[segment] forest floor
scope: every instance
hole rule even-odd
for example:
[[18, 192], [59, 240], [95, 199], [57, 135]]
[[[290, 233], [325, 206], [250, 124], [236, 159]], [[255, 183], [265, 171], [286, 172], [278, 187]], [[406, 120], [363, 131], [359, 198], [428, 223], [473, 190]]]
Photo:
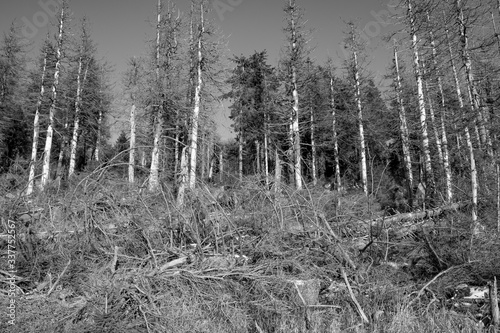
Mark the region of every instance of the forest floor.
[[[185, 206], [175, 207], [172, 190], [166, 185], [156, 193], [150, 193], [140, 186], [131, 186], [119, 177], [104, 171], [80, 175], [66, 184], [53, 184], [28, 200], [15, 187], [25, 181], [22, 176], [14, 177], [1, 190], [0, 264], [1, 308], [0, 332], [359, 332], [489, 332], [491, 321], [491, 304], [487, 291], [494, 278], [500, 276], [500, 238], [486, 222], [486, 229], [478, 234], [472, 234], [467, 206], [444, 211], [438, 216], [410, 221], [384, 218], [384, 195], [366, 196], [356, 191], [340, 194], [318, 186], [299, 191], [284, 186], [280, 194], [267, 191], [255, 177], [224, 191], [208, 185], [188, 194]], [[7, 252], [12, 221], [15, 225], [15, 274], [8, 271]], [[15, 326], [10, 325], [6, 313], [11, 300], [15, 300]], [[16, 296], [11, 298], [7, 292], [15, 279]]]

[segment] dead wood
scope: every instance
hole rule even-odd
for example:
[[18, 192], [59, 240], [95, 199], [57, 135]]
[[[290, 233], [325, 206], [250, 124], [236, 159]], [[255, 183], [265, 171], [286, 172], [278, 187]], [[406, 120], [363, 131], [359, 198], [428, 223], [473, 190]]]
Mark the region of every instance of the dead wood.
[[395, 223], [408, 222], [412, 221], [429, 219], [433, 217], [437, 217], [448, 211], [454, 211], [458, 210], [467, 206], [468, 204], [466, 201], [461, 203], [455, 203], [431, 209], [423, 211], [414, 212], [399, 214], [388, 217], [386, 216], [375, 219], [370, 222], [372, 226], [376, 226], [383, 223], [388, 226]]

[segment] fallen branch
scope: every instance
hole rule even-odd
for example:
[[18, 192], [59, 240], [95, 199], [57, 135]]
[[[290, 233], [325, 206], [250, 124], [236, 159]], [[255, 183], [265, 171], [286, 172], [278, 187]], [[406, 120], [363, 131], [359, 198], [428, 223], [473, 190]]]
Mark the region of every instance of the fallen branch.
[[361, 306], [357, 300], [353, 292], [347, 277], [345, 270], [341, 267], [341, 272], [344, 280], [348, 289], [351, 299], [355, 305], [358, 312], [364, 323], [368, 324], [369, 322], [368, 318], [364, 312]]
[[399, 214], [393, 216], [387, 217], [381, 217], [374, 220], [370, 222], [372, 226], [376, 226], [382, 223], [389, 225], [395, 223], [412, 221], [430, 219], [430, 218], [439, 216], [444, 213], [448, 211], [455, 211], [465, 207], [469, 204], [465, 202], [460, 203], [456, 203], [424, 211], [407, 213]]

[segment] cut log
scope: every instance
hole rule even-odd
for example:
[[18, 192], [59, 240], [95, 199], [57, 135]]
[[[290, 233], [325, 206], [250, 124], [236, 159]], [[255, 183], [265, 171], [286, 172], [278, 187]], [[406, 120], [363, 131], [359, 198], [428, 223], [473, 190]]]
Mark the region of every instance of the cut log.
[[456, 211], [467, 206], [470, 203], [463, 202], [461, 203], [456, 203], [428, 210], [416, 212], [407, 213], [399, 214], [392, 216], [388, 217], [386, 216], [375, 219], [370, 222], [372, 226], [377, 226], [383, 223], [383, 224], [387, 226], [396, 223], [413, 221], [418, 220], [423, 220], [428, 219], [433, 217], [437, 217], [448, 211]]

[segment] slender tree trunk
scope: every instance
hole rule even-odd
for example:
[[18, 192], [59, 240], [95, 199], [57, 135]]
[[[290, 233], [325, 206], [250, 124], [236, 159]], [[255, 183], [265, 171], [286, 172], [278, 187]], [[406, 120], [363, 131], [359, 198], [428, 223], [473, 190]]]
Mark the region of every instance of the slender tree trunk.
[[239, 181], [242, 182], [243, 178], [243, 135], [242, 116], [243, 118], [242, 106], [240, 106], [239, 116], [240, 122], [240, 126], [238, 142], [238, 173]]
[[257, 140], [255, 140], [256, 154], [256, 170], [257, 174], [261, 175], [261, 165], [260, 142]]
[[40, 126], [39, 120], [40, 110], [43, 100], [46, 69], [47, 63], [47, 49], [44, 55], [42, 71], [40, 89], [39, 95], [37, 101], [34, 119], [33, 135], [32, 150], [30, 164], [28, 184], [26, 191], [26, 195], [31, 195], [33, 191], [35, 174], [37, 159], [38, 142], [39, 138]]
[[410, 22], [410, 32], [412, 40], [413, 57], [414, 65], [414, 73], [417, 83], [418, 99], [418, 103], [420, 115], [420, 127], [421, 133], [422, 149], [424, 156], [425, 182], [428, 189], [434, 188], [434, 182], [429, 144], [426, 109], [423, 88], [423, 82], [420, 65], [418, 46], [418, 39], [416, 34], [415, 19], [412, 6], [412, 1], [408, 0], [408, 18]]
[[268, 137], [268, 125], [267, 112], [265, 112], [264, 117], [264, 166], [265, 180], [266, 188], [269, 188], [269, 166]]
[[476, 120], [479, 131], [479, 136], [481, 145], [486, 147], [486, 151], [491, 158], [493, 156], [492, 143], [485, 125], [483, 111], [479, 102], [479, 95], [474, 80], [474, 75], [472, 69], [472, 63], [469, 51], [468, 42], [468, 36], [466, 32], [467, 28], [464, 18], [463, 10], [461, 6], [461, 0], [456, 0], [455, 4], [457, 12], [457, 22], [460, 29], [461, 43], [461, 54], [466, 74], [466, 79], [467, 87], [471, 109], [476, 112]]
[[[297, 80], [297, 72], [296, 63], [292, 62], [291, 69], [291, 76], [293, 103], [292, 111], [291, 128], [293, 141], [294, 165], [294, 174], [296, 189], [302, 189], [301, 151], [299, 123], [299, 98]], [[295, 58], [298, 53], [297, 36], [295, 17], [292, 11], [291, 17], [292, 49], [293, 58]], [[290, 8], [295, 8], [295, 0], [289, 0]]]
[[[422, 80], [424, 81], [425, 95], [427, 95], [429, 110], [430, 122], [433, 132], [437, 150], [439, 163], [444, 172], [444, 162], [441, 139], [439, 134], [435, 119], [435, 114], [433, 101], [432, 97], [427, 80]], [[423, 65], [423, 75], [426, 76], [426, 72], [425, 65]]]
[[129, 155], [128, 176], [128, 180], [132, 185], [135, 181], [135, 166], [136, 144], [136, 109], [135, 100], [132, 95], [132, 106], [130, 112], [130, 136]]
[[182, 150], [181, 155], [180, 168], [180, 172], [178, 180], [179, 183], [178, 186], [176, 202], [177, 206], [180, 207], [184, 204], [184, 197], [186, 186], [188, 182], [187, 178], [188, 176], [188, 168], [187, 161], [188, 163], [187, 152], [187, 146], [185, 146]]
[[361, 177], [363, 190], [366, 196], [368, 193], [367, 167], [366, 148], [364, 134], [363, 116], [362, 107], [360, 86], [360, 82], [359, 71], [358, 66], [357, 53], [353, 47], [353, 59], [355, 87], [355, 97], [357, 109], [357, 117], [359, 136], [360, 157], [360, 161]]
[[315, 187], [317, 184], [317, 151], [315, 137], [315, 122], [314, 111], [312, 107], [311, 106], [310, 113], [310, 118], [311, 124], [310, 128], [311, 134], [311, 168], [313, 184]]
[[[446, 182], [446, 199], [449, 204], [452, 200], [453, 196], [452, 185], [452, 174], [449, 159], [448, 141], [447, 134], [444, 117], [445, 117], [446, 104], [444, 95], [444, 91], [442, 83], [442, 76], [440, 71], [438, 71], [437, 76], [437, 80], [440, 97], [441, 108], [440, 117], [440, 121], [441, 139], [443, 158], [443, 164]], [[435, 43], [434, 35], [432, 31], [430, 31], [430, 36], [432, 51], [432, 57], [433, 63], [435, 68], [438, 68], [437, 53]], [[427, 17], [429, 23], [430, 21], [430, 17], [427, 11]]]
[[280, 192], [281, 188], [281, 162], [278, 150], [279, 149], [275, 148], [275, 192], [278, 193]]
[[332, 115], [332, 136], [334, 153], [335, 175], [336, 189], [340, 189], [342, 185], [341, 186], [340, 165], [339, 153], [338, 140], [336, 120], [336, 111], [334, 89], [334, 81], [333, 72], [331, 68], [329, 69], [330, 89], [330, 104]]
[[51, 152], [53, 136], [54, 117], [55, 115], [57, 100], [57, 92], [59, 81], [61, 57], [62, 57], [63, 35], [63, 30], [65, 18], [65, 2], [61, 8], [57, 42], [55, 65], [54, 78], [52, 86], [52, 92], [51, 103], [49, 111], [48, 126], [46, 133], [46, 139], [44, 151], [44, 155], [41, 182], [41, 189], [43, 190], [47, 184], [50, 178], [50, 168]]
[[[471, 216], [472, 218], [472, 229], [476, 228], [477, 220], [478, 189], [477, 171], [476, 166], [474, 149], [471, 137], [468, 126], [465, 126], [465, 130], [464, 128], [466, 142], [469, 152], [470, 159], [471, 179], [471, 186], [472, 208]], [[450, 41], [448, 37], [448, 31], [446, 30], [447, 39], [450, 56], [450, 61], [452, 69], [456, 91], [460, 109], [463, 118], [465, 112], [464, 109], [464, 104], [462, 96], [458, 74], [454, 61], [451, 45]]]
[[400, 75], [399, 70], [398, 51], [396, 46], [394, 46], [395, 77], [396, 79], [396, 93], [397, 101], [399, 108], [400, 132], [401, 137], [403, 154], [404, 166], [407, 182], [408, 189], [410, 194], [410, 199], [412, 199], [413, 182], [413, 173], [411, 156], [410, 149], [409, 138], [409, 134], [406, 116], [406, 111], [404, 106], [404, 102], [402, 98], [402, 88]]
[[99, 110], [97, 124], [96, 143], [94, 153], [93, 160], [97, 162], [100, 162], [101, 148], [101, 138], [103, 117], [102, 104]]
[[223, 183], [224, 179], [223, 175], [224, 171], [224, 151], [222, 147], [221, 148], [219, 156], [219, 182], [222, 183]]
[[[68, 173], [68, 177], [71, 177], [74, 172], [76, 163], [76, 156], [78, 139], [78, 135], [80, 119], [81, 96], [82, 88], [81, 77], [82, 65], [83, 67], [82, 61], [82, 57], [79, 58], [79, 63], [77, 79], [77, 90], [75, 104], [75, 109], [74, 124], [71, 142], [70, 145], [70, 160]], [[88, 69], [88, 65], [87, 63], [83, 79], [83, 85], [85, 82], [87, 77]]]
[[64, 128], [62, 132], [62, 140], [59, 154], [58, 158], [58, 162], [56, 172], [56, 179], [59, 183], [62, 179], [63, 175], [63, 162], [67, 154], [68, 141], [69, 141], [68, 137], [69, 133], [69, 114], [68, 116], [69, 110], [69, 106], [65, 111], [65, 115]]
[[155, 56], [156, 68], [156, 84], [158, 97], [154, 122], [154, 135], [150, 171], [148, 188], [150, 192], [159, 189], [159, 169], [161, 136], [163, 131], [163, 101], [161, 89], [160, 66], [160, 54], [161, 14], [161, 0], [158, 0], [157, 9], [156, 45], [156, 52]]
[[204, 22], [204, 7], [202, 2], [200, 8], [200, 29], [197, 44], [198, 45], [197, 52], [197, 84], [195, 88], [194, 103], [194, 107], [192, 117], [190, 140], [190, 154], [189, 177], [189, 188], [194, 190], [196, 183], [197, 148], [199, 117], [201, 102], [202, 76], [202, 65], [203, 61], [202, 40], [205, 31]]

